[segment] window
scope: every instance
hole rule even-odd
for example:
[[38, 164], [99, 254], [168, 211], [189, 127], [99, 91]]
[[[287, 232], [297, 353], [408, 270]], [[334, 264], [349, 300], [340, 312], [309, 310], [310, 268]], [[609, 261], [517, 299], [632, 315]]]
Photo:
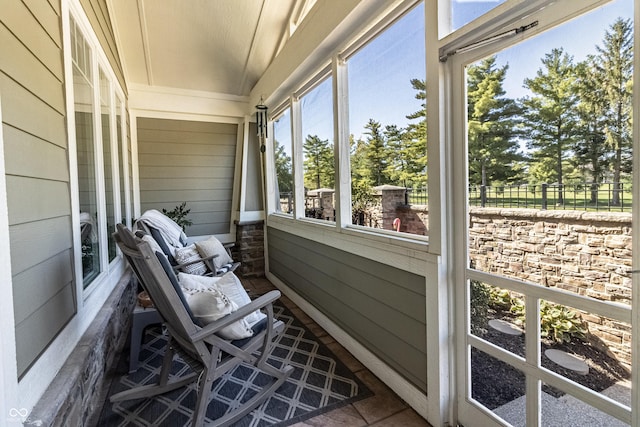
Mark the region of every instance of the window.
[[76, 157], [71, 167], [77, 167], [77, 186], [78, 198], [77, 213], [79, 221], [80, 248], [76, 248], [76, 259], [80, 267], [83, 289], [87, 289], [104, 271], [108, 271], [110, 262], [116, 259], [116, 246], [111, 236], [117, 221], [126, 216], [123, 173], [125, 166], [122, 160], [123, 146], [126, 142], [122, 120], [122, 94], [118, 92], [116, 80], [95, 40], [81, 19], [72, 13], [70, 17], [70, 53], [73, 83], [68, 94], [73, 103], [70, 122], [75, 130], [75, 147]]
[[451, 23], [450, 21], [451, 29], [452, 32], [460, 28], [506, 1], [504, 0], [472, 1], [467, 0], [450, 0]]
[[94, 125], [94, 106], [93, 65], [92, 50], [74, 20], [71, 18], [71, 33], [73, 72], [73, 88], [77, 158], [81, 246], [81, 254], [83, 285], [85, 289], [101, 272], [99, 232], [97, 158]]
[[427, 206], [426, 189], [427, 182], [426, 161], [425, 46], [424, 5], [420, 4], [408, 12], [382, 33], [348, 58], [349, 117], [352, 215], [352, 223], [362, 226], [405, 232], [426, 236]]
[[[108, 261], [112, 261], [116, 255], [116, 245], [113, 239], [112, 234], [115, 229], [115, 201], [114, 182], [112, 168], [112, 153], [111, 116], [112, 112], [111, 105], [111, 97], [110, 82], [102, 69], [100, 69], [100, 100], [102, 132], [103, 161], [104, 167], [105, 194], [106, 206], [107, 232], [107, 247]], [[113, 150], [115, 155], [117, 155], [117, 150]]]
[[300, 109], [302, 136], [303, 170], [305, 206], [305, 217], [335, 221], [334, 195], [335, 177], [335, 164], [334, 157], [332, 77], [327, 77], [299, 99]]
[[293, 169], [292, 161], [293, 157], [291, 131], [291, 119], [290, 108], [288, 108], [273, 122], [274, 136], [274, 151], [276, 200], [275, 201], [275, 208], [276, 212], [290, 214], [294, 213]]

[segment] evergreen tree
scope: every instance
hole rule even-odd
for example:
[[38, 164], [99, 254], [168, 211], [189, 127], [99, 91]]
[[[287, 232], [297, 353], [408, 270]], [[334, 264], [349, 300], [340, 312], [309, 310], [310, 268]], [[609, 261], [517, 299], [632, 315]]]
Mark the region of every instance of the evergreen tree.
[[528, 147], [533, 150], [533, 162], [540, 162], [546, 159], [552, 159], [555, 167], [554, 177], [559, 186], [558, 203], [564, 204], [563, 186], [564, 172], [563, 167], [573, 145], [578, 124], [577, 113], [577, 103], [578, 103], [575, 66], [572, 57], [565, 53], [562, 48], [555, 48], [542, 59], [543, 68], [537, 70], [536, 77], [525, 79], [524, 86], [532, 91], [533, 96], [525, 98], [523, 102], [526, 111], [524, 115], [526, 119], [525, 126], [529, 136]]
[[591, 192], [590, 203], [596, 203], [599, 184], [603, 179], [608, 163], [604, 131], [605, 125], [603, 116], [606, 106], [603, 86], [600, 79], [599, 74], [594, 66], [595, 60], [594, 56], [589, 56], [586, 61], [579, 63], [576, 68], [578, 79], [578, 88], [579, 98], [578, 111], [579, 125], [577, 129], [578, 138], [574, 150], [575, 154], [574, 165], [583, 171], [582, 175], [584, 181], [591, 181], [590, 188]]
[[417, 122], [410, 122], [407, 126], [406, 130], [403, 134], [404, 143], [402, 149], [402, 155], [405, 157], [406, 167], [406, 183], [400, 184], [405, 186], [424, 187], [427, 185], [427, 127], [426, 104], [426, 86], [424, 80], [416, 79], [412, 79], [410, 82], [412, 86], [417, 92], [414, 97], [421, 101], [421, 109], [406, 116], [408, 120], [417, 120]]
[[274, 152], [275, 162], [275, 169], [278, 186], [279, 193], [289, 193], [293, 191], [292, 161], [291, 157], [286, 154], [284, 145], [279, 144], [278, 141], [273, 140], [275, 148]]
[[624, 20], [619, 17], [605, 34], [602, 47], [596, 46], [597, 53], [595, 65], [603, 90], [606, 102], [606, 108], [604, 112], [606, 144], [613, 152], [612, 161], [614, 188], [612, 200], [613, 205], [620, 205], [620, 182], [623, 172], [631, 172], [631, 164], [632, 128], [631, 122], [632, 114], [633, 41], [633, 26], [630, 19]]
[[388, 161], [388, 151], [386, 145], [386, 141], [382, 132], [381, 123], [369, 118], [368, 122], [365, 126], [367, 137], [363, 148], [364, 162], [366, 168], [362, 176], [375, 186], [389, 183], [386, 173]]
[[303, 145], [304, 159], [304, 186], [310, 189], [316, 189], [326, 187], [333, 188], [335, 180], [334, 153], [333, 149], [328, 140], [322, 140], [316, 135], [308, 135]]
[[492, 56], [468, 67], [467, 71], [468, 139], [469, 181], [474, 184], [489, 185], [496, 181], [508, 182], [518, 178], [521, 168], [516, 167], [516, 163], [524, 159], [518, 150], [519, 119], [521, 109], [513, 99], [505, 98], [503, 83], [508, 69], [508, 65], [499, 68], [495, 67], [496, 57]]

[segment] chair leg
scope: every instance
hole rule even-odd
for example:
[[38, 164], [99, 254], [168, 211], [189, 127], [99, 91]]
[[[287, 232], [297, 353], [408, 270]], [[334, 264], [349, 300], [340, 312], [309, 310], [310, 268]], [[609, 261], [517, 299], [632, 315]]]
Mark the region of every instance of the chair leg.
[[203, 425], [206, 412], [209, 402], [209, 397], [211, 393], [214, 380], [215, 380], [215, 369], [220, 352], [218, 348], [214, 348], [212, 352], [209, 367], [204, 368], [199, 377], [197, 387], [197, 399], [194, 411], [192, 423], [192, 427], [199, 427]]

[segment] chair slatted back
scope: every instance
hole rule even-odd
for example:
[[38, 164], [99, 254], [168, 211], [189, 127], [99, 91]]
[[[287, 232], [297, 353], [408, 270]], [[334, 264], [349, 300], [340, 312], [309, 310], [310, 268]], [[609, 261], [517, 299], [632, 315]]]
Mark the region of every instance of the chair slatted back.
[[117, 232], [113, 234], [116, 241], [139, 280], [147, 292], [164, 321], [172, 336], [184, 349], [195, 356], [207, 353], [207, 348], [200, 342], [195, 344], [189, 336], [201, 329], [193, 321], [181, 298], [158, 259], [158, 255], [153, 252], [149, 244], [143, 241], [138, 241], [131, 231], [122, 225], [117, 223]]

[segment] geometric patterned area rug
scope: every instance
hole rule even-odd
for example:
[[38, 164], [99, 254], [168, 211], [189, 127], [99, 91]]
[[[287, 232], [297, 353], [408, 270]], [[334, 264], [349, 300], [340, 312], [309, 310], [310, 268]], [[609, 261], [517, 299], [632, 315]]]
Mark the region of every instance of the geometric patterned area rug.
[[[274, 305], [274, 316], [286, 324], [284, 332], [278, 338], [268, 362], [277, 368], [287, 363], [295, 368], [289, 379], [269, 398], [245, 417], [234, 424], [234, 426], [285, 426], [296, 423], [372, 395], [371, 391], [307, 328], [286, 308], [277, 301]], [[131, 400], [112, 404], [107, 397], [98, 422], [98, 426], [181, 426], [190, 424], [195, 400], [194, 386], [192, 384], [169, 393], [151, 398]], [[128, 367], [126, 350], [122, 356], [109, 390], [109, 395], [144, 384], [154, 383], [159, 374], [167, 338], [160, 327], [148, 328], [140, 353], [140, 363], [137, 372], [124, 374]], [[241, 364], [214, 382], [212, 396], [208, 408], [205, 424], [250, 398], [261, 385], [263, 375], [249, 365]], [[172, 374], [183, 375], [191, 369], [176, 355], [173, 362]]]

